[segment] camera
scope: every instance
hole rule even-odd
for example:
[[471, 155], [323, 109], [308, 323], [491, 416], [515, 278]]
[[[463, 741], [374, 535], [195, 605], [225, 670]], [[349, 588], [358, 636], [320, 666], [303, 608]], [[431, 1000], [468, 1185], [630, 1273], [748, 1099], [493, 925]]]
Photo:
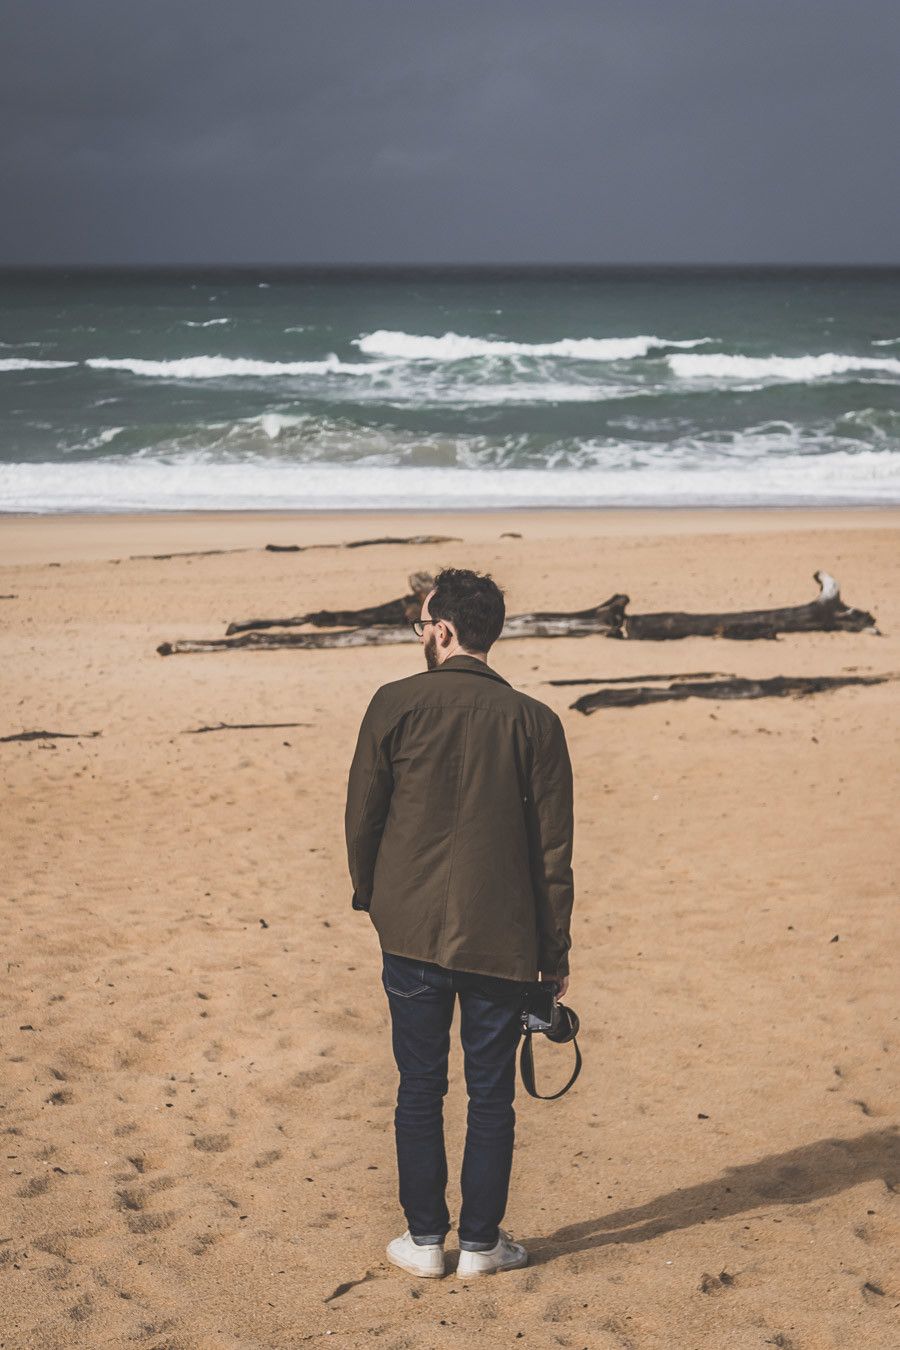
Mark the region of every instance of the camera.
[[521, 1013], [522, 1026], [525, 1032], [540, 1032], [556, 1043], [565, 1043], [575, 1038], [579, 1029], [579, 1019], [575, 1012], [557, 1000], [556, 987], [550, 980], [529, 986]]

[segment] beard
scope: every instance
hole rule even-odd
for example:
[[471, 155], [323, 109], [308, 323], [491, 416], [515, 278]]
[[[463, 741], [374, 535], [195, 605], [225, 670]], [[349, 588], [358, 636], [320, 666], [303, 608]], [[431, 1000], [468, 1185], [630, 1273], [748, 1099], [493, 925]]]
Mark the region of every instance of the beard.
[[428, 669], [435, 669], [439, 663], [437, 658], [436, 645], [435, 639], [432, 632], [424, 644], [424, 651], [426, 663]]

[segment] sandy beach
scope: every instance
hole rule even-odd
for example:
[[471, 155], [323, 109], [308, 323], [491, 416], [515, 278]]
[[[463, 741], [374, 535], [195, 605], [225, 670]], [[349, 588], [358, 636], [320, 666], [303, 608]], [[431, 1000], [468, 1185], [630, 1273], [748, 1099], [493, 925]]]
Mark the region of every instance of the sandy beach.
[[[592, 686], [553, 686], [547, 681], [719, 671], [742, 676], [900, 674], [900, 509], [555, 511], [8, 517], [0, 519], [0, 738], [40, 729], [74, 738], [3, 742], [0, 917], [6, 966], [0, 992], [0, 1348], [206, 1350], [317, 1345], [413, 1350], [519, 1345], [597, 1350], [894, 1350], [900, 1342], [900, 1190], [897, 848], [899, 682], [759, 701], [691, 700], [583, 715], [569, 706]], [[405, 594], [409, 573], [449, 565], [487, 569], [506, 591], [507, 611], [582, 609], [624, 591], [634, 612], [731, 610], [800, 604], [815, 597], [817, 568], [836, 576], [846, 603], [874, 613], [881, 633], [796, 633], [771, 641], [620, 642], [598, 637], [500, 641], [489, 664], [562, 715], [575, 772], [575, 900], [570, 1004], [580, 1013], [585, 1070], [575, 1090], [557, 1103], [517, 1095], [517, 1148], [505, 1227], [530, 1250], [530, 1267], [484, 1281], [415, 1281], [387, 1263], [384, 1244], [406, 1227], [396, 1196], [393, 1119], [396, 1082], [377, 938], [367, 915], [352, 911], [342, 828], [346, 777], [360, 719], [375, 687], [425, 667], [419, 646], [156, 655], [164, 640], [221, 637], [230, 620], [379, 603]], [[454, 1225], [466, 1109], [456, 1028], [446, 1120]], [[265, 544], [326, 544], [422, 533], [456, 536], [459, 542], [267, 552]], [[568, 1074], [570, 1047], [537, 1046], [537, 1074], [546, 1091]], [[298, 725], [187, 734], [222, 722]]]

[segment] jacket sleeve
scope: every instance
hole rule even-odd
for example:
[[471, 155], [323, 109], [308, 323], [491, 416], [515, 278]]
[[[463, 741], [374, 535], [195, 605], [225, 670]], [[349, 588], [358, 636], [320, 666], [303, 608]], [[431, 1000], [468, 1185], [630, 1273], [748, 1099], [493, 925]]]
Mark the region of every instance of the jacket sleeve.
[[384, 725], [376, 693], [363, 717], [349, 774], [345, 814], [345, 833], [350, 874], [353, 887], [352, 909], [368, 910], [371, 903], [375, 865], [393, 790], [393, 774], [390, 756], [390, 728]]
[[571, 864], [574, 828], [573, 795], [573, 775], [563, 724], [555, 713], [552, 723], [535, 747], [531, 772], [531, 843], [532, 877], [537, 910], [538, 936], [538, 967], [543, 975], [561, 977], [569, 973], [568, 952], [571, 946], [570, 925], [574, 894], [574, 884]]

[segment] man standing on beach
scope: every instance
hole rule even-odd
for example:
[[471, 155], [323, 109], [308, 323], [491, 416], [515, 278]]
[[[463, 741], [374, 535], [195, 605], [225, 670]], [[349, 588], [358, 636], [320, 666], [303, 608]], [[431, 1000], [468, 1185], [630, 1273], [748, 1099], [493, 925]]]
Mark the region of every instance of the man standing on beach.
[[400, 1202], [408, 1223], [407, 1231], [387, 1245], [391, 1262], [420, 1277], [444, 1275], [444, 1239], [451, 1226], [445, 1195], [448, 1174], [443, 1129], [443, 1096], [447, 1093], [450, 1031], [457, 993], [469, 1103], [461, 1186], [458, 1275], [470, 1276], [523, 1266], [528, 1254], [500, 1225], [507, 1202], [514, 1144], [516, 1064], [523, 987], [538, 978], [554, 982], [559, 997], [567, 991], [572, 903], [573, 780], [562, 720], [546, 704], [515, 689], [487, 663], [487, 653], [502, 631], [506, 614], [503, 593], [490, 576], [453, 568], [440, 571], [413, 627], [423, 644], [427, 670], [380, 686], [364, 714], [349, 775], [345, 827], [354, 909], [368, 911], [382, 945], [382, 980], [391, 1013], [393, 1049], [400, 1076], [395, 1117]]

